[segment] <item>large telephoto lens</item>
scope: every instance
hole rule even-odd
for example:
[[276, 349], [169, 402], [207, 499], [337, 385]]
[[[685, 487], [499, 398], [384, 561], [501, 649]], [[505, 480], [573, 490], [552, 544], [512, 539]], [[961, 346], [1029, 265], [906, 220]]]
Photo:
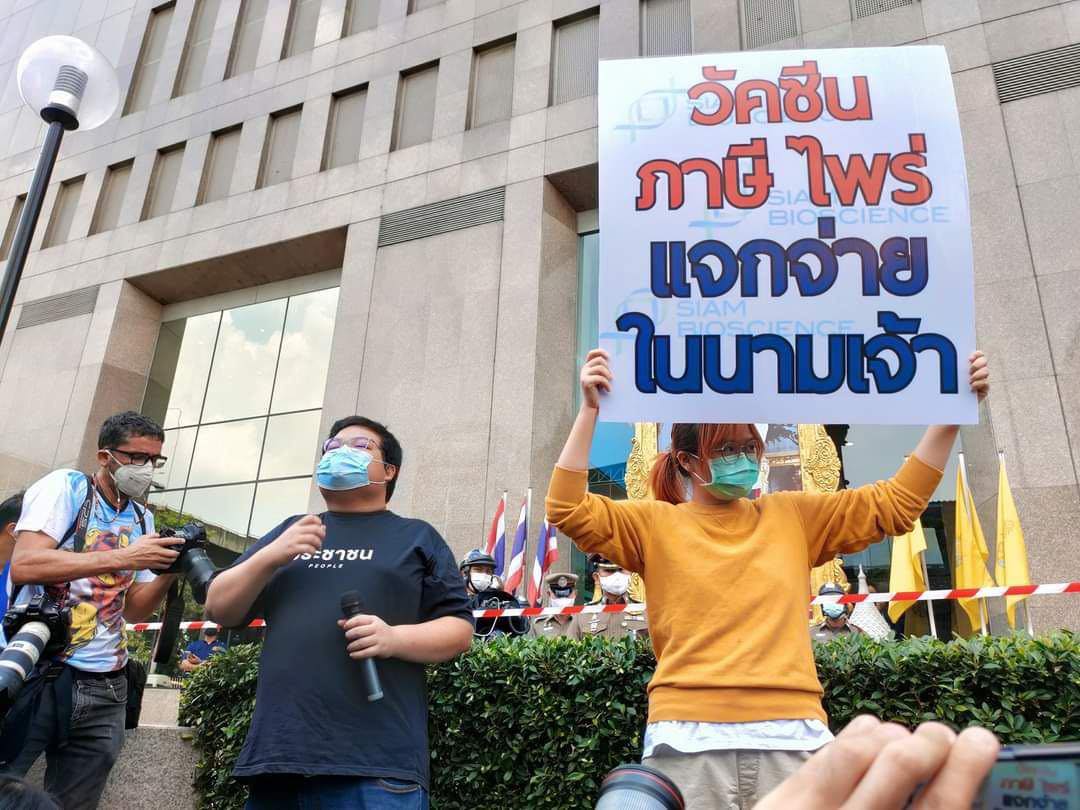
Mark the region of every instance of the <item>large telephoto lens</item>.
[[642, 765], [621, 765], [614, 769], [607, 775], [602, 783], [596, 810], [681, 810], [685, 807], [684, 800], [678, 788], [666, 775], [655, 769]]
[[19, 691], [35, 667], [52, 634], [47, 624], [39, 621], [31, 621], [23, 625], [0, 654], [0, 718], [4, 715], [13, 703]]

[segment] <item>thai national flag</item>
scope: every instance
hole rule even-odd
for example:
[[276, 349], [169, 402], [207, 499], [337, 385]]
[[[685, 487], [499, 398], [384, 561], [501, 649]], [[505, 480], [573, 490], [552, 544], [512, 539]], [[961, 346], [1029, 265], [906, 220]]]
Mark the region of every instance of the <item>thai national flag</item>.
[[505, 516], [507, 493], [504, 491], [496, 510], [489, 533], [487, 545], [485, 552], [493, 557], [496, 561], [495, 574], [502, 578], [505, 562]]
[[541, 595], [541, 587], [544, 577], [554, 562], [558, 559], [557, 530], [544, 519], [538, 540], [532, 573], [528, 588], [528, 599], [531, 605], [535, 606], [539, 604]]
[[513, 546], [504, 588], [508, 592], [515, 595], [523, 580], [525, 550], [527, 535], [527, 526], [529, 501], [527, 497], [522, 504], [516, 529]]

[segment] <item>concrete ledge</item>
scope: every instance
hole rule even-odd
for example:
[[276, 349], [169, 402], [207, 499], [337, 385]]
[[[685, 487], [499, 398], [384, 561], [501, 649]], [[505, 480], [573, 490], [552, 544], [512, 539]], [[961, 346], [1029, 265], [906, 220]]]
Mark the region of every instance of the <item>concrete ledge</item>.
[[143, 701], [140, 716], [140, 726], [176, 726], [178, 722], [179, 697], [181, 690], [173, 688], [155, 688], [147, 687], [143, 694]]

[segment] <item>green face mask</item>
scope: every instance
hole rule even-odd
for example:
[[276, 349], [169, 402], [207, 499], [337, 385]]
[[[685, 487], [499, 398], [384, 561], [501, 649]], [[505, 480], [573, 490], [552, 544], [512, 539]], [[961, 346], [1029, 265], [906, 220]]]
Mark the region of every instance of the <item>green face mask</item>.
[[706, 489], [716, 497], [722, 500], [734, 500], [749, 496], [758, 480], [760, 472], [759, 462], [741, 453], [734, 461], [726, 461], [719, 457], [710, 459], [711, 481], [705, 484]]

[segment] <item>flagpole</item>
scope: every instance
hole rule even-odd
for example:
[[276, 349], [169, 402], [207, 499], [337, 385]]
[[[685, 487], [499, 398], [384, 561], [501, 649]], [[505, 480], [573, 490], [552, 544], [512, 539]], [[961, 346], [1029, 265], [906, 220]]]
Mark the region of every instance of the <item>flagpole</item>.
[[[1001, 493], [999, 488], [997, 502], [997, 518], [995, 526], [996, 541], [995, 546], [995, 584], [1002, 585], [1007, 585], [1008, 573], [1004, 571], [1005, 565], [1003, 558], [1004, 552], [1002, 545], [1002, 527], [996, 524], [1001, 522]], [[1012, 629], [1012, 624], [1009, 620], [1008, 596], [1001, 596], [1007, 622]], [[999, 478], [1005, 463], [1003, 450], [998, 449], [999, 463]]]
[[[934, 614], [932, 601], [926, 601], [931, 635], [936, 638], [937, 634], [936, 622]], [[925, 587], [929, 588], [930, 584], [925, 556], [925, 552], [920, 552], [919, 556], [924, 579]]]
[[[529, 522], [531, 516], [532, 498], [532, 487], [527, 488], [525, 521], [523, 550], [522, 575], [522, 585], [526, 584], [526, 562], [529, 560], [528, 550]], [[526, 599], [527, 601], [528, 590], [526, 585]]]
[[[970, 492], [970, 485], [967, 478], [966, 469], [966, 465], [964, 459], [964, 454], [962, 451], [958, 453], [958, 461], [961, 478], [964, 488], [964, 502], [963, 507], [966, 514], [968, 511], [968, 495]], [[980, 627], [981, 634], [985, 636], [988, 635], [986, 620], [983, 608], [984, 599], [977, 600], [977, 608], [979, 613]], [[969, 515], [969, 521], [974, 525], [974, 519]]]

